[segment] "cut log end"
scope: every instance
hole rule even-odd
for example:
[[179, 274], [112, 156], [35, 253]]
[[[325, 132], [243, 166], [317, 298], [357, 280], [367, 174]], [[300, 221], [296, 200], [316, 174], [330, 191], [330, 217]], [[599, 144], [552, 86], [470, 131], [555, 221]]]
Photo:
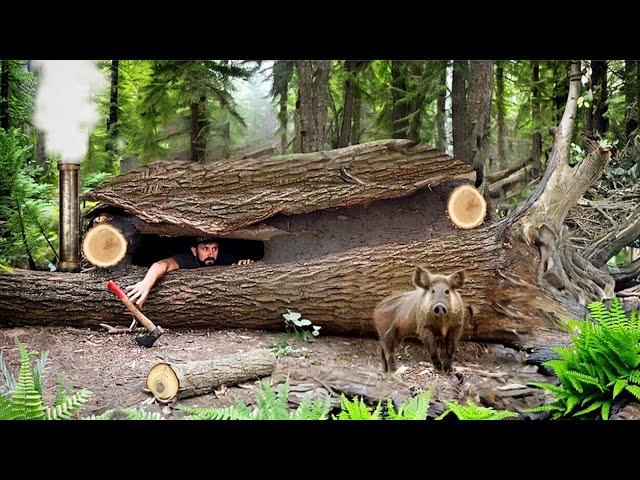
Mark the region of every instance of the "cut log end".
[[117, 229], [110, 225], [106, 224], [100, 224], [87, 232], [83, 241], [82, 246], [83, 252], [87, 260], [97, 267], [109, 267], [115, 265], [123, 259], [127, 251], [127, 242], [124, 236]]
[[467, 184], [456, 187], [450, 194], [447, 204], [447, 214], [449, 218], [456, 227], [463, 229], [472, 229], [480, 226], [483, 222], [487, 212], [486, 202], [481, 193], [473, 186]]
[[177, 394], [179, 389], [179, 378], [169, 364], [163, 363], [159, 363], [150, 369], [147, 378], [147, 387], [158, 401], [165, 402], [171, 401]]

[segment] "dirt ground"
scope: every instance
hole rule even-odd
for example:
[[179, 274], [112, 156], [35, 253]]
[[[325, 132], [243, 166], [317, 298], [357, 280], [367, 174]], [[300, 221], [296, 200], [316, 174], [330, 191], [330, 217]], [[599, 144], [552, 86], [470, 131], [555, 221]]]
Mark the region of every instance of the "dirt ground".
[[[0, 328], [0, 349], [11, 371], [17, 373], [19, 361], [16, 337], [30, 350], [49, 351], [48, 366], [42, 376], [47, 403], [52, 401], [59, 375], [63, 373], [66, 380], [74, 389], [87, 388], [94, 393], [82, 416], [97, 415], [109, 409], [131, 407], [157, 412], [167, 419], [180, 418], [180, 406], [228, 406], [237, 397], [250, 404], [255, 400], [253, 390], [257, 381], [220, 389], [215, 393], [182, 400], [167, 405], [156, 402], [146, 388], [145, 380], [149, 369], [158, 362], [175, 362], [210, 359], [220, 355], [243, 352], [257, 348], [291, 345], [293, 352], [278, 358], [276, 369], [280, 377], [289, 370], [318, 366], [379, 374], [378, 340], [341, 337], [319, 337], [312, 343], [290, 334], [247, 330], [166, 330], [152, 348], [147, 349], [136, 346], [133, 333], [111, 334], [98, 330], [63, 327], [22, 327], [18, 328]], [[452, 399], [462, 402], [470, 400], [483, 405], [501, 409], [519, 410], [541, 404], [544, 399], [543, 391], [525, 386], [530, 381], [546, 382], [551, 379], [538, 373], [536, 365], [525, 365], [526, 354], [498, 345], [487, 345], [463, 342], [454, 360], [454, 374], [435, 373], [428, 359], [424, 347], [416, 343], [407, 343], [400, 347], [398, 361], [399, 373], [385, 378], [418, 391], [436, 387], [436, 398], [441, 402]], [[527, 413], [520, 418], [540, 418]]]

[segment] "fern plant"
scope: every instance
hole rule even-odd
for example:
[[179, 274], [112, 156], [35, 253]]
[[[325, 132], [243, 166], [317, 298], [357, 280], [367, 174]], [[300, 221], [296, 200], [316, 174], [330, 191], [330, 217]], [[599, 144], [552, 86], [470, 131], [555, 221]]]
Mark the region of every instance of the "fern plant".
[[231, 407], [219, 408], [211, 408], [191, 407], [183, 408], [182, 411], [186, 414], [182, 419], [193, 420], [283, 420], [287, 419], [294, 420], [320, 420], [327, 419], [331, 407], [329, 398], [315, 399], [305, 398], [295, 411], [290, 411], [288, 407], [288, 397], [290, 386], [288, 380], [279, 386], [276, 392], [267, 381], [263, 380], [261, 384], [261, 388], [256, 394], [256, 407], [252, 409], [238, 398]]
[[609, 414], [614, 400], [625, 391], [640, 401], [640, 320], [637, 310], [626, 316], [619, 299], [614, 299], [608, 309], [600, 302], [594, 302], [587, 306], [593, 320], [569, 320], [565, 322], [565, 327], [573, 332], [572, 342], [569, 346], [555, 349], [561, 358], [546, 361], [545, 365], [553, 369], [559, 381], [558, 385], [547, 383], [534, 383], [530, 384], [548, 391], [554, 396], [555, 401], [546, 405], [526, 410], [530, 412], [548, 411], [553, 412], [552, 419], [568, 416], [589, 418], [597, 416], [605, 420], [609, 418]]
[[35, 366], [31, 368], [30, 356], [33, 352], [27, 352], [21, 343], [16, 339], [20, 355], [21, 363], [19, 374], [17, 381], [13, 378], [0, 356], [0, 368], [6, 381], [6, 393], [0, 394], [0, 420], [54, 420], [71, 418], [83, 409], [92, 394], [86, 390], [81, 390], [71, 395], [64, 391], [64, 387], [61, 377], [53, 406], [47, 406], [44, 401], [43, 388], [41, 377], [46, 365], [48, 352], [44, 352], [36, 362]]
[[507, 410], [494, 410], [493, 408], [480, 406], [468, 401], [466, 405], [461, 405], [456, 401], [446, 402], [447, 409], [435, 420], [441, 420], [452, 413], [460, 420], [504, 420], [513, 417], [517, 417], [518, 413]]
[[434, 389], [430, 389], [429, 391], [420, 393], [410, 398], [401, 405], [398, 411], [396, 411], [390, 398], [387, 400], [386, 411], [386, 419], [391, 420], [426, 420], [431, 400], [434, 394]]
[[351, 400], [347, 399], [344, 395], [341, 395], [341, 412], [336, 416], [331, 417], [337, 420], [378, 420], [382, 419], [382, 405], [379, 401], [374, 410], [366, 405], [362, 397], [357, 397]]
[[126, 408], [128, 409], [114, 409], [108, 410], [99, 415], [93, 415], [88, 417], [84, 417], [83, 420], [163, 420], [163, 418], [158, 412], [148, 412], [138, 409]]

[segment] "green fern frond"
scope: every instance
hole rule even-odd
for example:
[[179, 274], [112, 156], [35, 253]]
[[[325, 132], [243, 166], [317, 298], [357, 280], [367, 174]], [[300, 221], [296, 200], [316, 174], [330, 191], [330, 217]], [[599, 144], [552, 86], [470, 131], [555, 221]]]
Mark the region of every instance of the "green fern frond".
[[607, 401], [602, 404], [601, 412], [601, 416], [603, 420], [608, 420], [610, 411], [612, 405], [612, 401]]
[[33, 373], [31, 369], [29, 355], [20, 342], [16, 340], [19, 349], [21, 361], [20, 371], [17, 385], [11, 396], [11, 413], [9, 419], [32, 420], [45, 419], [45, 410], [40, 393], [36, 389], [33, 377]]
[[576, 416], [580, 416], [598, 409], [599, 408], [601, 408], [604, 402], [603, 401], [599, 401], [593, 403], [587, 407], [586, 408], [574, 413], [573, 415]]
[[366, 405], [362, 397], [357, 397], [350, 401], [343, 393], [341, 396], [341, 411], [337, 417], [333, 416], [334, 419], [343, 420], [378, 420], [381, 416], [381, 402], [379, 402], [373, 411]]
[[495, 410], [490, 407], [484, 407], [476, 405], [469, 400], [465, 406], [461, 405], [456, 401], [451, 401], [447, 403], [447, 409], [435, 420], [440, 420], [452, 413], [460, 420], [502, 420], [513, 417], [517, 417], [518, 413], [506, 410]]
[[155, 412], [147, 412], [142, 410], [134, 409], [125, 409], [121, 411], [127, 419], [130, 420], [163, 420], [163, 417], [159, 413]]
[[328, 419], [328, 416], [331, 409], [331, 401], [329, 397], [324, 397], [320, 399], [311, 399], [310, 396], [306, 396], [295, 411], [291, 414], [290, 418], [293, 420], [324, 420]]
[[52, 407], [46, 407], [46, 418], [49, 420], [66, 420], [71, 418], [83, 409], [88, 401], [92, 397], [92, 392], [85, 390], [80, 390], [72, 395], [62, 399], [59, 403], [57, 403]]
[[558, 401], [552, 403], [543, 405], [536, 407], [527, 408], [522, 410], [523, 412], [530, 413], [534, 413], [550, 411], [557, 411], [561, 412], [564, 410]]
[[12, 373], [8, 369], [4, 361], [3, 357], [3, 353], [4, 352], [0, 351], [0, 372], [5, 380], [5, 385], [0, 385], [0, 393], [5, 395], [11, 393], [15, 389], [17, 385], [17, 381]]
[[42, 389], [41, 376], [44, 371], [48, 357], [48, 350], [42, 353], [40, 357], [36, 362], [33, 368], [33, 373], [34, 385], [36, 389], [42, 397], [43, 394]]
[[639, 387], [635, 385], [626, 385], [625, 390], [632, 394], [636, 399], [640, 401], [640, 387]]
[[628, 384], [628, 381], [624, 379], [618, 379], [620, 380], [616, 381], [613, 390], [613, 398], [615, 399], [624, 389]]

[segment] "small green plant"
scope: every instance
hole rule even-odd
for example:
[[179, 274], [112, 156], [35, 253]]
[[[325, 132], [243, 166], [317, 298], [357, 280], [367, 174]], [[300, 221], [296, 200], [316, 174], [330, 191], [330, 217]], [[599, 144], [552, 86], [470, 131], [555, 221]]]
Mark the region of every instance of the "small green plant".
[[319, 335], [321, 327], [312, 324], [310, 320], [302, 318], [301, 314], [297, 312], [293, 312], [287, 309], [287, 313], [283, 315], [285, 322], [285, 327], [288, 332], [292, 332], [304, 339], [304, 340], [311, 341]]
[[548, 411], [553, 412], [552, 418], [556, 419], [565, 416], [609, 418], [609, 413], [614, 400], [624, 392], [640, 400], [640, 319], [637, 311], [626, 315], [618, 299], [613, 299], [608, 310], [602, 302], [594, 302], [587, 306], [594, 321], [587, 320], [569, 320], [564, 323], [565, 327], [573, 333], [572, 342], [569, 346], [555, 349], [560, 358], [547, 361], [544, 365], [552, 368], [559, 381], [559, 385], [548, 383], [534, 383], [530, 384], [551, 392], [555, 399], [554, 402], [525, 411], [531, 412]]
[[279, 386], [277, 392], [270, 386], [268, 381], [264, 380], [261, 384], [261, 388], [256, 394], [256, 405], [253, 409], [237, 398], [232, 407], [218, 408], [212, 408], [190, 407], [181, 409], [186, 415], [182, 419], [191, 420], [283, 420], [287, 419], [294, 420], [326, 420], [331, 407], [329, 398], [315, 399], [305, 398], [295, 411], [289, 411], [288, 404], [288, 397], [290, 386], [288, 380]]
[[336, 416], [331, 417], [337, 420], [378, 420], [382, 419], [382, 405], [380, 401], [374, 409], [366, 405], [362, 397], [357, 397], [351, 400], [347, 399], [348, 398], [341, 394], [341, 412]]
[[270, 351], [273, 352], [276, 358], [292, 355], [299, 357], [305, 357], [310, 354], [310, 350], [304, 347], [298, 348], [297, 349], [290, 345], [286, 339], [280, 339], [276, 344], [269, 348]]
[[446, 402], [447, 409], [435, 420], [441, 420], [448, 415], [452, 413], [460, 420], [502, 420], [513, 417], [517, 417], [518, 413], [506, 410], [495, 410], [492, 408], [479, 406], [469, 401], [468, 401], [466, 405], [461, 405], [456, 401]]
[[420, 393], [412, 397], [403, 403], [397, 412], [394, 407], [391, 399], [387, 399], [387, 407], [386, 418], [390, 420], [426, 420], [431, 400], [434, 394], [434, 389], [430, 389], [429, 391]]
[[0, 369], [5, 379], [5, 384], [3, 392], [0, 396], [0, 420], [46, 420], [70, 419], [83, 409], [92, 394], [89, 390], [81, 390], [70, 396], [64, 384], [63, 376], [61, 377], [57, 388], [54, 402], [52, 406], [45, 405], [41, 377], [46, 365], [48, 352], [44, 352], [36, 362], [32, 369], [29, 356], [38, 352], [27, 352], [20, 342], [15, 339], [20, 353], [21, 363], [19, 374], [17, 381], [8, 370], [0, 356]]

